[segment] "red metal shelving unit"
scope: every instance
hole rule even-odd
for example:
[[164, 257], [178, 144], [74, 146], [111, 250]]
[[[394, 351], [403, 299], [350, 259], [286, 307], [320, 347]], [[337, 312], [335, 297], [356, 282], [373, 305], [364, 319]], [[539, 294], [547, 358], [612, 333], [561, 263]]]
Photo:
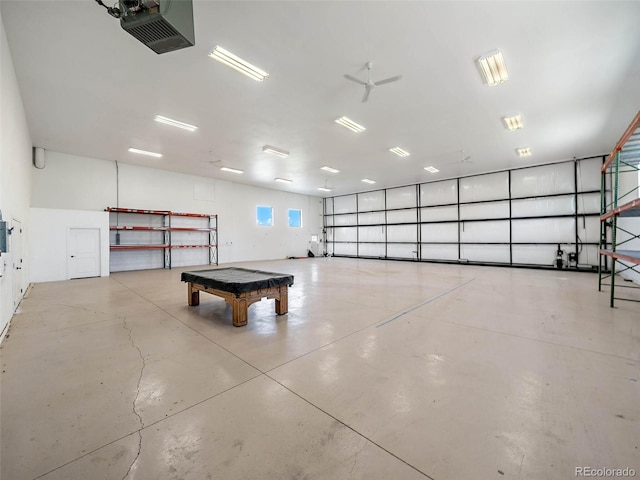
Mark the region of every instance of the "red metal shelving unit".
[[126, 245], [110, 245], [110, 250], [140, 250], [159, 249], [163, 249], [172, 248], [168, 245], [142, 245], [132, 244]]
[[168, 227], [162, 227], [140, 226], [136, 226], [116, 225], [111, 225], [109, 230], [127, 230], [150, 231], [164, 231], [168, 230]]
[[[115, 224], [110, 225], [110, 230], [117, 232], [115, 242], [110, 245], [110, 251], [164, 250], [163, 268], [172, 268], [172, 250], [205, 248], [209, 250], [208, 263], [218, 265], [217, 215], [210, 215], [206, 214], [174, 212], [163, 210], [133, 209], [108, 207], [104, 210], [115, 214]], [[120, 244], [120, 232], [137, 232], [163, 232], [162, 241], [157, 243], [138, 243]], [[161, 226], [139, 224], [131, 225], [123, 225], [119, 223], [119, 213], [153, 216], [161, 216]], [[187, 234], [191, 232], [208, 233], [208, 238], [206, 242], [191, 244], [184, 244], [172, 238], [172, 233], [179, 234]], [[171, 217], [183, 217], [206, 220], [208, 226], [172, 226]], [[149, 222], [139, 222], [142, 223], [152, 223], [149, 219]]]
[[163, 215], [169, 215], [172, 213], [169, 211], [152, 210], [136, 209], [121, 208], [113, 207], [109, 207], [104, 210], [111, 212], [120, 213], [135, 213], [140, 214]]

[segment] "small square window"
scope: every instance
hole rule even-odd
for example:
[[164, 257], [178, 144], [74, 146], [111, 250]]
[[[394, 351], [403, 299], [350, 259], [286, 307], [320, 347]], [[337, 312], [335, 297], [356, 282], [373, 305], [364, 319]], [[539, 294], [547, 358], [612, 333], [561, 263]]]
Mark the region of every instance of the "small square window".
[[289, 209], [288, 212], [288, 221], [289, 227], [300, 228], [301, 226], [301, 210], [295, 209]]
[[258, 226], [273, 226], [273, 208], [268, 206], [257, 206], [256, 211], [256, 222]]

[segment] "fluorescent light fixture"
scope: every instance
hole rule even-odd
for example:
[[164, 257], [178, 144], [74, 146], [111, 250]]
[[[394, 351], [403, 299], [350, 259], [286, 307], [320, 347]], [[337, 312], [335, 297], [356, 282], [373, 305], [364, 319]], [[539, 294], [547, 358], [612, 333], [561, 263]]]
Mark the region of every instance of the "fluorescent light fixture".
[[337, 123], [357, 133], [359, 133], [365, 130], [366, 130], [366, 128], [354, 122], [348, 118], [344, 116], [334, 121]]
[[425, 170], [431, 173], [436, 173], [440, 171], [436, 168], [432, 166], [427, 166], [429, 167], [424, 167]]
[[406, 157], [410, 155], [410, 153], [406, 151], [399, 147], [393, 147], [395, 148], [390, 148], [389, 151], [401, 157]]
[[220, 170], [222, 171], [234, 173], [238, 174], [242, 174], [243, 172], [243, 170], [236, 169], [228, 167], [221, 167]]
[[330, 188], [324, 187], [318, 187], [317, 190], [325, 192], [330, 192], [331, 190]]
[[269, 145], [265, 145], [262, 149], [264, 153], [265, 152], [269, 153], [285, 158], [289, 156], [289, 152], [285, 150], [275, 147]]
[[293, 181], [292, 180], [278, 177], [274, 179], [275, 181], [285, 183], [293, 183]]
[[199, 127], [185, 123], [166, 117], [157, 114], [154, 120], [157, 122], [165, 124], [190, 131], [191, 132], [195, 131]]
[[496, 85], [507, 81], [509, 77], [503, 55], [501, 51], [497, 51], [489, 55], [478, 58], [477, 61], [479, 67], [484, 78], [485, 83], [490, 86]]
[[376, 182], [373, 180], [366, 178], [361, 180], [361, 181], [365, 183], [371, 184], [375, 184]]
[[135, 153], [149, 156], [153, 157], [158, 158], [162, 157], [162, 154], [148, 151], [142, 150], [135, 148], [129, 148], [128, 151], [132, 153]]
[[224, 64], [249, 77], [257, 81], [263, 81], [269, 74], [259, 68], [240, 58], [230, 52], [219, 46], [216, 46], [214, 50], [208, 55], [212, 58]]
[[513, 131], [524, 128], [523, 121], [521, 115], [517, 115], [509, 117], [503, 117], [503, 121], [506, 128], [510, 131]]
[[320, 168], [323, 170], [332, 173], [339, 173], [339, 170], [328, 166], [324, 166]]
[[532, 155], [532, 151], [531, 148], [527, 147], [525, 148], [520, 148], [516, 149], [517, 154], [521, 157], [527, 157]]

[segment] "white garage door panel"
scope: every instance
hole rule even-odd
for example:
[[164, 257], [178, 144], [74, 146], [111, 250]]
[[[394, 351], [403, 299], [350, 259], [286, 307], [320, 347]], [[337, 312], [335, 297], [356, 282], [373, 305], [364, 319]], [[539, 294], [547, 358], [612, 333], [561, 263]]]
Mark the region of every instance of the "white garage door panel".
[[460, 234], [461, 242], [473, 243], [476, 242], [480, 243], [489, 242], [509, 242], [509, 221], [487, 221], [485, 222], [461, 222], [460, 227]]
[[523, 243], [550, 242], [567, 243], [571, 243], [575, 242], [575, 222], [573, 218], [551, 218], [549, 219], [539, 219], [513, 220], [512, 225], [512, 237], [514, 242]]
[[385, 209], [385, 196], [383, 190], [379, 190], [377, 191], [361, 193], [357, 194], [358, 204], [358, 212], [365, 212]]
[[359, 248], [359, 256], [384, 257], [385, 255], [385, 244], [380, 244], [360, 243]]
[[448, 223], [446, 224], [426, 224], [421, 225], [421, 242], [458, 242], [458, 223]]
[[455, 206], [432, 207], [426, 208], [422, 208], [420, 213], [421, 215], [421, 221], [437, 221], [458, 220], [458, 207], [454, 205]]
[[444, 205], [458, 203], [457, 180], [449, 180], [447, 181], [443, 181], [424, 184], [420, 185], [420, 198], [421, 206]]
[[469, 261], [480, 262], [505, 263], [509, 263], [510, 259], [510, 250], [508, 245], [461, 245], [461, 258]]
[[386, 192], [386, 203], [387, 209], [417, 207], [417, 200], [416, 187], [414, 186], [388, 189]]
[[458, 260], [458, 248], [457, 244], [446, 245], [424, 245], [424, 243], [421, 247], [421, 259], [428, 260]]
[[500, 200], [509, 198], [509, 183], [508, 172], [498, 172], [498, 173], [462, 178], [460, 180], [460, 203], [492, 200]]

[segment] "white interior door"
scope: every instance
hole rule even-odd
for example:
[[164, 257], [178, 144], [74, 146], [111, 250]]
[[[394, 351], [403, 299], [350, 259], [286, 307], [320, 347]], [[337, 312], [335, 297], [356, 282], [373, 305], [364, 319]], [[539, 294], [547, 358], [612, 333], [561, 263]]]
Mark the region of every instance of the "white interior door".
[[68, 277], [71, 279], [93, 277], [100, 276], [100, 229], [96, 228], [68, 228], [68, 254], [67, 265]]
[[10, 248], [12, 268], [14, 308], [17, 308], [24, 294], [23, 276], [22, 239], [22, 226], [21, 222], [15, 219], [12, 219], [12, 225], [10, 241]]

